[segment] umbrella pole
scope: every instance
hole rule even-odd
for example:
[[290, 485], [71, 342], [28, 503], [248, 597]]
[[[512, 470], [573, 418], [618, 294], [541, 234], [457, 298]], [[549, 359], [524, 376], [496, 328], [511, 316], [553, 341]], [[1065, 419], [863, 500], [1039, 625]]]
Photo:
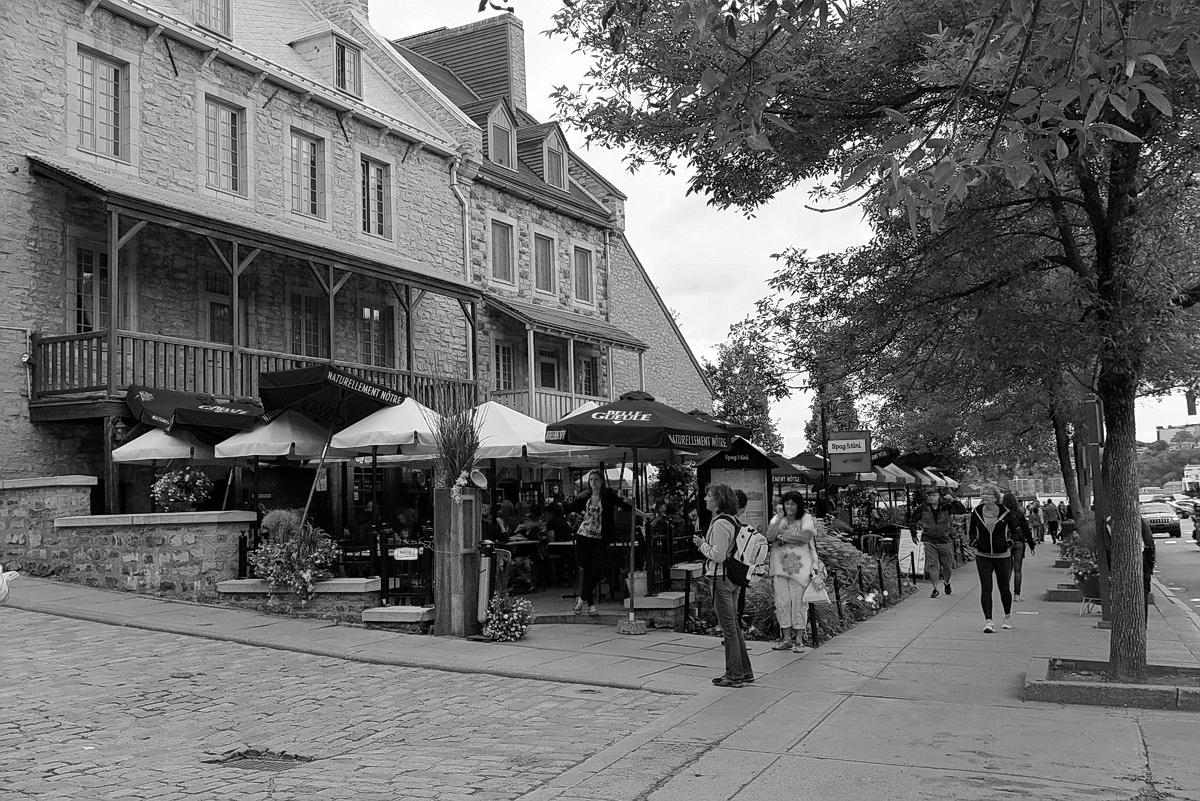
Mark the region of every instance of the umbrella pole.
[[[629, 558], [629, 597], [630, 601], [629, 612], [629, 622], [635, 621], [636, 592], [635, 573], [635, 560], [636, 538], [638, 462], [637, 448], [635, 446], [632, 450], [633, 456], [633, 477], [634, 485], [633, 500], [630, 513], [631, 520]], [[624, 462], [622, 462], [622, 473], [624, 466]]]
[[318, 463], [306, 502], [303, 512], [302, 518], [302, 522], [308, 519], [308, 515], [315, 492], [320, 472], [323, 468], [329, 448], [329, 441], [327, 440], [323, 447], [321, 456]]
[[378, 529], [379, 519], [378, 490], [379, 475], [378, 471], [377, 456], [378, 446], [372, 444], [372, 501], [373, 523]]
[[228, 504], [231, 492], [233, 486], [236, 467], [230, 469], [224, 494], [222, 504], [222, 511], [228, 510]]

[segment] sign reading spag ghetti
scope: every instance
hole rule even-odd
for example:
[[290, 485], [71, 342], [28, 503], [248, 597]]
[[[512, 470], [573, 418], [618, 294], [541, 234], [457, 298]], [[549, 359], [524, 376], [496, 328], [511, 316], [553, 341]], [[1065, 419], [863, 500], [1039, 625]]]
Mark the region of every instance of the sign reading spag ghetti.
[[829, 472], [841, 474], [867, 472], [871, 471], [871, 434], [867, 431], [844, 431], [842, 432], [829, 432], [826, 444], [826, 451], [829, 456]]

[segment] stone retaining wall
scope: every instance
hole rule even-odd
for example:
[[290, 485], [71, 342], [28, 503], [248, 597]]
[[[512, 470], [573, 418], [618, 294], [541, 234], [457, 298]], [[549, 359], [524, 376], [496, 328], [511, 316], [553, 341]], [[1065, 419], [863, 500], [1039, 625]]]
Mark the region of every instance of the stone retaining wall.
[[380, 578], [334, 578], [316, 582], [314, 597], [302, 605], [296, 596], [286, 591], [270, 596], [266, 582], [260, 579], [223, 580], [217, 588], [221, 604], [266, 613], [283, 614], [295, 617], [324, 619], [361, 624], [364, 610], [375, 608], [379, 603]]
[[91, 494], [98, 480], [93, 476], [68, 475], [0, 481], [0, 563], [11, 569], [35, 575], [52, 575], [46, 566], [51, 543], [58, 543], [53, 522], [60, 517], [86, 515], [91, 509]]
[[52, 575], [91, 586], [134, 591], [153, 595], [213, 601], [217, 582], [236, 577], [238, 565], [238, 540], [255, 518], [251, 512], [194, 512], [136, 515], [77, 516], [56, 518], [53, 528], [27, 547], [23, 559], [24, 569], [35, 575]]

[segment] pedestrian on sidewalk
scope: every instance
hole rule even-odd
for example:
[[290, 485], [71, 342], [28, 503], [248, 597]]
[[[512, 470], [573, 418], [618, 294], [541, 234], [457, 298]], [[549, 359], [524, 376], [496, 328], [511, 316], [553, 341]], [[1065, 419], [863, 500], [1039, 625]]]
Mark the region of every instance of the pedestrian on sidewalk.
[[1003, 507], [1016, 519], [1020, 533], [1020, 538], [1014, 541], [1012, 551], [1012, 561], [1013, 601], [1018, 602], [1024, 601], [1021, 596], [1022, 590], [1022, 569], [1027, 547], [1029, 556], [1035, 555], [1035, 545], [1031, 529], [1014, 494], [1010, 490], [1004, 492], [1002, 499]]
[[1059, 539], [1059, 535], [1060, 517], [1058, 508], [1051, 499], [1047, 498], [1042, 509], [1042, 513], [1046, 524], [1047, 530], [1051, 538], [1052, 543], [1057, 543]]
[[723, 638], [725, 654], [725, 673], [713, 679], [713, 684], [720, 687], [740, 688], [754, 679], [743, 633], [737, 618], [737, 585], [725, 574], [724, 561], [731, 556], [736, 544], [736, 525], [734, 520], [737, 510], [737, 500], [732, 488], [724, 484], [715, 483], [708, 486], [705, 496], [706, 507], [714, 516], [705, 537], [695, 536], [693, 542], [706, 559], [703, 575], [712, 577], [713, 601]]
[[983, 489], [980, 503], [971, 514], [968, 526], [968, 539], [975, 552], [977, 569], [981, 585], [981, 604], [985, 619], [984, 633], [990, 634], [995, 632], [993, 617], [993, 575], [998, 586], [1004, 613], [1002, 628], [1013, 629], [1011, 614], [1012, 596], [1010, 585], [1013, 543], [1020, 535], [1020, 530], [1013, 516], [1002, 506], [1000, 490], [993, 486]]
[[[937, 598], [940, 594], [937, 585], [940, 581], [944, 583], [944, 588], [947, 595], [952, 593], [951, 581], [954, 559], [950, 533], [951, 507], [941, 496], [940, 492], [933, 490], [928, 493], [918, 510], [916, 527], [920, 532], [920, 540], [924, 545], [925, 568], [933, 585], [930, 598]], [[915, 530], [911, 535], [914, 543], [919, 541]]]
[[802, 599], [811, 579], [811, 571], [814, 561], [813, 540], [817, 532], [814, 516], [807, 512], [803, 497], [795, 491], [783, 495], [783, 515], [775, 517], [770, 523], [766, 537], [770, 545], [769, 573], [772, 578], [777, 619], [781, 630], [781, 639], [772, 646], [772, 650], [790, 650], [794, 653], [803, 653], [803, 635], [807, 624], [808, 604]]
[[1036, 500], [1029, 501], [1026, 511], [1026, 519], [1036, 540], [1039, 544], [1045, 542], [1045, 523], [1041, 511], [1041, 507]]
[[582, 513], [582, 519], [575, 533], [575, 550], [582, 577], [580, 592], [573, 610], [575, 615], [581, 615], [585, 607], [589, 616], [598, 616], [599, 612], [595, 604], [596, 589], [607, 561], [608, 545], [616, 540], [616, 512], [618, 508], [628, 511], [633, 507], [607, 485], [607, 477], [602, 470], [591, 470], [587, 476], [587, 488], [574, 499], [564, 505], [565, 510]]

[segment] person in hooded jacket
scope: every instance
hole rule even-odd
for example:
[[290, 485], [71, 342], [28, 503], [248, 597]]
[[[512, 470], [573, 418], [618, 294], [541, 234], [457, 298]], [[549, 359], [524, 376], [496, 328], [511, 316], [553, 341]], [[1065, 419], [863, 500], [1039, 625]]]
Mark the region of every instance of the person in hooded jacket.
[[968, 525], [968, 540], [975, 553], [977, 570], [980, 580], [981, 604], [985, 619], [984, 633], [991, 634], [995, 632], [993, 617], [993, 575], [998, 586], [1004, 613], [1002, 628], [1013, 629], [1011, 610], [1013, 599], [1010, 583], [1012, 570], [1012, 551], [1014, 542], [1023, 539], [1022, 529], [1017, 517], [1003, 507], [1000, 491], [994, 487], [983, 489], [981, 500], [971, 514]]

